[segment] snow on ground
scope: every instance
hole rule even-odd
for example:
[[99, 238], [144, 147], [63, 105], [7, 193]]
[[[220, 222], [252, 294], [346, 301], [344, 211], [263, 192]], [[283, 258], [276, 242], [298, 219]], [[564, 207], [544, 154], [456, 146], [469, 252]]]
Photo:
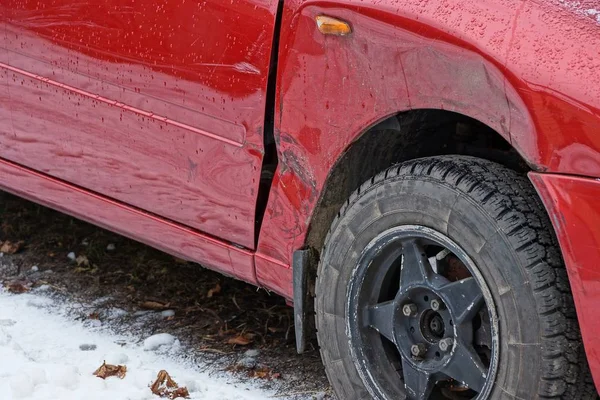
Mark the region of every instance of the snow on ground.
[[[180, 386], [187, 386], [191, 399], [214, 400], [244, 400], [269, 398], [274, 394], [236, 381], [223, 375], [217, 376], [200, 371], [197, 367], [177, 356], [181, 346], [176, 338], [167, 334], [161, 334], [150, 337], [139, 343], [139, 338], [118, 336], [96, 327], [87, 326], [66, 316], [62, 304], [49, 298], [34, 294], [11, 295], [0, 288], [0, 399], [60, 400], [125, 400], [160, 399], [148, 389], [160, 370], [166, 370]], [[92, 374], [104, 362], [127, 365], [127, 373], [125, 378], [110, 377], [104, 380]]]

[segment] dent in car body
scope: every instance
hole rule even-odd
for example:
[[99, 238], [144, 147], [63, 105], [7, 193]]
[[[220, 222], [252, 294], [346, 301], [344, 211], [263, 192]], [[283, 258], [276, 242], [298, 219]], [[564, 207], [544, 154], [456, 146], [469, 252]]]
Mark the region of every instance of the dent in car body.
[[[526, 112], [514, 113], [519, 117], [511, 118], [511, 107], [517, 109], [521, 104], [515, 90], [507, 91], [501, 63], [486, 54], [476, 51], [463, 40], [458, 41], [449, 33], [412, 18], [409, 11], [404, 15], [395, 7], [377, 2], [363, 2], [341, 1], [334, 4], [317, 1], [289, 1], [285, 7], [279, 59], [276, 135], [279, 139], [280, 166], [277, 170], [262, 229], [257, 253], [278, 260], [283, 265], [289, 265], [293, 251], [303, 247], [313, 213], [331, 170], [339, 158], [367, 127], [401, 111], [420, 108], [444, 109], [463, 113], [490, 125], [510, 141], [511, 130], [533, 131]], [[324, 36], [315, 29], [314, 17], [320, 15], [330, 15], [347, 21], [352, 25], [353, 33], [345, 37]], [[258, 280], [271, 287], [275, 280], [270, 276], [277, 268], [257, 264]], [[490, 36], [501, 38], [510, 19], [508, 8], [498, 15], [502, 22]], [[286, 185], [292, 174], [312, 177], [310, 184]], [[286, 281], [275, 283], [277, 291], [289, 297], [292, 289]], [[509, 44], [507, 40], [494, 42], [498, 55], [506, 54]], [[285, 162], [293, 153], [300, 162], [290, 165]], [[278, 276], [290, 273], [278, 271]]]
[[[279, 60], [276, 132], [280, 137], [278, 151], [283, 164], [277, 170], [256, 253], [277, 260], [280, 265], [289, 266], [294, 251], [303, 248], [313, 213], [332, 167], [353, 142], [370, 126], [400, 111], [431, 108], [458, 112], [485, 123], [509, 141], [534, 170], [600, 176], [600, 167], [593, 160], [599, 160], [600, 139], [591, 132], [599, 129], [600, 81], [600, 59], [582, 53], [592, 44], [600, 45], [597, 23], [549, 2], [519, 2], [518, 7], [510, 0], [491, 0], [472, 2], [448, 2], [436, 0], [426, 2], [396, 1], [344, 1], [290, 0], [284, 9]], [[290, 271], [277, 271], [277, 266], [257, 265], [258, 281], [291, 298]], [[318, 15], [329, 15], [350, 22], [354, 31], [346, 37], [323, 36], [315, 27], [314, 17]], [[291, 170], [285, 164], [284, 155], [296, 154], [298, 175], [314, 177], [314, 185], [294, 186], [284, 184]], [[546, 38], [560, 36], [556, 46]], [[573, 71], [573, 57], [580, 65]], [[574, 76], [572, 83], [561, 77]], [[285, 283], [275, 282], [286, 275]]]

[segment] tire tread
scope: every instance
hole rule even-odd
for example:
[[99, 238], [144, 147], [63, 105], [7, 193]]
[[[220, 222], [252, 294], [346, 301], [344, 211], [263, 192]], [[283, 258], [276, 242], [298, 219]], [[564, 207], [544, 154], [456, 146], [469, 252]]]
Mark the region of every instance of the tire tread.
[[[551, 224], [540, 199], [527, 178], [503, 166], [486, 160], [464, 156], [440, 156], [413, 160], [389, 168], [376, 175], [358, 188], [344, 204], [334, 220], [327, 236], [322, 254], [326, 251], [332, 233], [340, 223], [348, 210], [367, 193], [386, 183], [418, 177], [429, 177], [453, 186], [479, 203], [485, 211], [497, 220], [503, 234], [507, 237], [520, 260], [531, 284], [541, 324], [541, 342], [543, 364], [541, 381], [538, 390], [538, 397], [552, 399], [598, 399], [587, 363], [578, 327], [577, 318], [568, 278]], [[318, 268], [317, 287], [326, 287], [323, 271], [324, 266], [321, 261]], [[316, 311], [327, 295], [327, 290], [317, 290], [315, 305]], [[317, 317], [317, 330], [322, 328]], [[337, 361], [324, 358], [325, 363]]]

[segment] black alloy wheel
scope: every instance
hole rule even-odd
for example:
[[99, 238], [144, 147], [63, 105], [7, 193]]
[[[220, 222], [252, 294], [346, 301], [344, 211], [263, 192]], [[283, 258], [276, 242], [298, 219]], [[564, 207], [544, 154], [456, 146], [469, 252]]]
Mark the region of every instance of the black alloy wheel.
[[445, 394], [454, 398], [469, 399], [488, 392], [495, 373], [498, 360], [498, 322], [491, 293], [475, 265], [458, 245], [442, 234], [424, 226], [407, 225], [391, 229], [378, 236], [367, 246], [355, 271], [350, 289], [347, 314], [351, 350], [356, 360], [360, 360], [358, 371], [371, 394], [382, 398], [384, 386], [395, 380], [403, 383], [409, 399], [427, 399], [436, 393]]

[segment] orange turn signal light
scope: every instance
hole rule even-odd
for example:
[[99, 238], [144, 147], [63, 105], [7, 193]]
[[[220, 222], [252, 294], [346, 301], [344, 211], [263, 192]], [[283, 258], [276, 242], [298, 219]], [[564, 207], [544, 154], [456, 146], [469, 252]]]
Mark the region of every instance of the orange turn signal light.
[[331, 35], [335, 35], [342, 36], [349, 35], [352, 31], [351, 27], [349, 23], [332, 17], [322, 15], [315, 17], [316, 21], [319, 31], [324, 34]]

